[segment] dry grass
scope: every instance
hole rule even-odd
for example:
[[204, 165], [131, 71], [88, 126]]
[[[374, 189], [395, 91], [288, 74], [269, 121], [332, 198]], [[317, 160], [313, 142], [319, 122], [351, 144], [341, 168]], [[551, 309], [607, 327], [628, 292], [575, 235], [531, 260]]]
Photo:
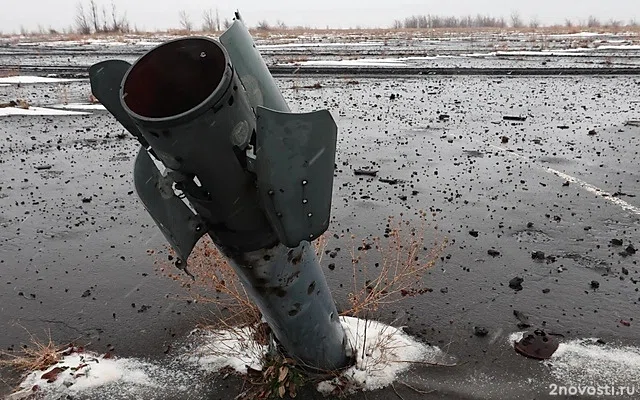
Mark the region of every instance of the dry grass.
[[[426, 220], [427, 214], [421, 210], [420, 228], [413, 227], [410, 221], [403, 220], [395, 221], [393, 217], [389, 217], [387, 233], [383, 241], [378, 237], [372, 238], [370, 242], [362, 241], [362, 245], [357, 247], [353, 245], [351, 249], [353, 290], [348, 297], [350, 308], [342, 312], [343, 315], [359, 317], [366, 313], [378, 311], [383, 306], [397, 302], [406, 297], [411, 297], [431, 291], [423, 285], [423, 278], [426, 273], [435, 263], [447, 244], [446, 238], [439, 241], [435, 240], [432, 248], [425, 247], [425, 232], [427, 225]], [[371, 250], [376, 251], [376, 258], [380, 261], [371, 265], [367, 253]]]
[[187, 292], [190, 300], [213, 306], [216, 317], [213, 325], [226, 328], [232, 326], [247, 326], [257, 324], [260, 320], [261, 315], [258, 309], [251, 300], [228, 261], [208, 236], [204, 236], [194, 249], [188, 261], [190, 273], [195, 277], [192, 279], [184, 274], [175, 272], [171, 261], [175, 259], [175, 254], [170, 249], [168, 261], [156, 261], [160, 273], [179, 283]]
[[43, 342], [26, 330], [30, 339], [30, 344], [23, 347], [21, 351], [17, 353], [11, 352], [0, 352], [0, 366], [7, 367], [22, 373], [29, 373], [35, 371], [40, 371], [45, 370], [59, 362], [66, 353], [70, 346], [61, 347], [55, 344], [51, 338], [50, 332], [47, 333], [47, 339]]

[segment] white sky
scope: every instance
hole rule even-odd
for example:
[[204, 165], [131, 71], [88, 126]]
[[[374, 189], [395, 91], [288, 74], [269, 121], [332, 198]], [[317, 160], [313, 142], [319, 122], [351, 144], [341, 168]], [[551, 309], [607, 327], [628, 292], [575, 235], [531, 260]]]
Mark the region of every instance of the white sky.
[[[185, 10], [198, 28], [201, 24], [203, 9], [219, 9], [221, 19], [233, 16], [233, 10], [239, 8], [246, 23], [251, 26], [264, 19], [273, 24], [279, 19], [291, 26], [299, 25], [324, 28], [328, 26], [336, 28], [363, 27], [389, 27], [395, 19], [402, 19], [407, 16], [427, 14], [460, 16], [479, 13], [508, 18], [513, 11], [518, 11], [526, 23], [533, 16], [543, 23], [563, 23], [565, 19], [584, 20], [593, 14], [603, 21], [617, 19], [627, 22], [634, 17], [640, 22], [640, 0], [443, 0], [406, 1], [402, 0], [323, 0], [311, 2], [304, 2], [289, 0], [220, 0], [216, 2], [203, 0], [113, 0], [120, 12], [125, 12], [132, 26], [147, 30], [179, 28], [179, 10]], [[78, 0], [0, 0], [0, 33], [18, 32], [22, 26], [29, 30], [34, 30], [40, 25], [60, 29], [72, 26]], [[112, 0], [95, 0], [110, 9]], [[81, 0], [87, 5], [89, 0]]]

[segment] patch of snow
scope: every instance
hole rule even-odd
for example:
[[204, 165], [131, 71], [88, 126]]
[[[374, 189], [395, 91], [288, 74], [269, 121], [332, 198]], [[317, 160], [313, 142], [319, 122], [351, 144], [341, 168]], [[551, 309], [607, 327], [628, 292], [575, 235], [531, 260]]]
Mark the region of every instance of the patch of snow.
[[[543, 362], [549, 369], [554, 378], [565, 385], [599, 387], [612, 386], [640, 387], [640, 348], [629, 346], [620, 346], [598, 343], [598, 339], [592, 338], [572, 340], [564, 343], [560, 343], [558, 348], [549, 360]], [[526, 332], [517, 332], [510, 335], [508, 339], [510, 346], [521, 340]]]
[[544, 362], [549, 366], [552, 376], [568, 385], [584, 385], [597, 386], [612, 385], [634, 387], [640, 387], [640, 348], [627, 346], [615, 346], [606, 344], [598, 344], [596, 339], [580, 339], [561, 344], [550, 360]]
[[70, 103], [68, 104], [64, 104], [56, 105], [52, 106], [53, 108], [67, 110], [106, 110], [103, 105], [98, 103], [94, 104], [84, 103]]
[[[417, 341], [399, 329], [376, 321], [370, 321], [349, 317], [341, 317], [341, 321], [349, 342], [353, 349], [356, 359], [356, 364], [342, 373], [342, 378], [346, 378], [355, 389], [374, 390], [380, 389], [392, 384], [398, 375], [409, 369], [413, 363], [436, 363], [442, 354], [441, 350]], [[325, 394], [330, 394], [339, 386], [340, 378], [318, 384], [317, 390]]]
[[278, 64], [281, 65], [320, 66], [365, 66], [392, 67], [405, 66], [406, 64], [398, 58], [374, 59], [366, 59], [343, 60], [312, 60], [290, 63]]
[[375, 41], [370, 42], [327, 42], [305, 43], [297, 43], [267, 44], [262, 44], [257, 46], [258, 50], [270, 49], [291, 48], [309, 48], [332, 47], [350, 47], [383, 46], [385, 42]]
[[190, 358], [191, 361], [197, 364], [203, 369], [210, 372], [216, 372], [225, 367], [229, 367], [240, 373], [247, 374], [247, 367], [257, 370], [261, 370], [263, 359], [268, 350], [268, 346], [257, 343], [253, 337], [254, 330], [250, 327], [245, 327], [229, 330], [206, 332], [202, 333], [201, 342], [197, 347], [195, 351], [195, 355]]
[[[205, 382], [204, 377], [227, 367], [245, 375], [249, 368], [261, 371], [268, 346], [256, 342], [253, 327], [217, 331], [194, 331], [193, 338], [170, 359], [153, 362], [132, 358], [108, 358], [87, 352], [71, 353], [55, 365], [44, 371], [31, 372], [21, 383], [18, 391], [10, 396], [9, 400], [28, 399], [37, 391], [39, 398], [51, 400], [70, 397], [105, 399], [146, 398], [184, 398], [186, 392], [198, 391], [202, 386], [199, 382]], [[341, 322], [357, 361], [355, 365], [343, 372], [340, 378], [320, 383], [316, 388], [323, 393], [329, 393], [347, 383], [346, 391], [374, 390], [388, 386], [401, 374], [405, 372], [415, 363], [437, 363], [445, 357], [440, 349], [418, 342], [400, 329], [379, 322], [342, 316]]]
[[58, 78], [50, 77], [28, 76], [23, 76], [17, 75], [19, 76], [0, 77], [0, 84], [28, 84], [51, 83], [60, 83], [67, 82], [82, 81], [82, 79], [74, 79]]
[[51, 108], [37, 107], [30, 107], [26, 109], [15, 107], [6, 107], [4, 108], [0, 108], [0, 117], [7, 116], [12, 116], [16, 115], [25, 116], [51, 116], [74, 115], [86, 115], [91, 114], [86, 112], [74, 111], [58, 109]]
[[[125, 359], [105, 358], [92, 353], [83, 352], [68, 355], [55, 365], [44, 371], [31, 372], [20, 385], [20, 391], [11, 395], [10, 400], [26, 398], [36, 392], [40, 394], [38, 398], [55, 399], [73, 395], [81, 392], [85, 393], [111, 386], [117, 386], [119, 391], [139, 394], [151, 389], [156, 390], [165, 384], [158, 376], [159, 367], [143, 361], [134, 359]], [[61, 370], [57, 376], [45, 376], [45, 374]], [[151, 377], [156, 374], [156, 378]]]

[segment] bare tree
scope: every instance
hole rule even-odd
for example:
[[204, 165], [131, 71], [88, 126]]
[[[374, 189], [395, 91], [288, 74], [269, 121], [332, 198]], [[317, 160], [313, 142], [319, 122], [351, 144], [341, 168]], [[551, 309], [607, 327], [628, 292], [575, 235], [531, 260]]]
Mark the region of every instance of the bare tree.
[[179, 13], [179, 22], [182, 29], [188, 32], [191, 32], [193, 28], [193, 24], [186, 11], [182, 10]]
[[612, 19], [608, 21], [607, 26], [613, 28], [620, 28], [622, 25], [623, 27], [623, 22], [619, 20], [616, 20]]
[[89, 2], [90, 7], [91, 21], [93, 26], [94, 32], [99, 32], [100, 30], [100, 23], [98, 10], [98, 6], [95, 0], [90, 0], [90, 4]]
[[510, 19], [511, 17], [511, 24], [513, 28], [522, 28], [523, 26], [522, 18], [521, 18], [520, 14], [516, 11], [515, 11], [511, 14]]
[[223, 25], [224, 29], [228, 29], [232, 24], [232, 22], [227, 18], [225, 18], [224, 22], [223, 20]]
[[540, 27], [540, 23], [537, 17], [533, 16], [535, 17], [532, 17], [529, 23], [529, 27], [533, 29], [536, 29]]
[[277, 20], [276, 23], [277, 28], [281, 30], [285, 30], [289, 28], [288, 27], [285, 23], [285, 22], [281, 20]]
[[112, 0], [111, 7], [111, 12], [112, 24], [111, 29], [113, 32], [117, 32], [126, 33], [130, 32], [130, 25], [126, 16], [126, 13], [122, 15], [123, 16], [118, 15], [115, 3]]
[[596, 17], [592, 15], [593, 16], [589, 16], [587, 23], [587, 27], [592, 28], [599, 28], [601, 25], [600, 21]]
[[572, 28], [574, 25], [573, 21], [571, 19], [567, 18], [566, 20], [565, 18], [565, 27], [570, 28]]
[[89, 21], [89, 19], [86, 14], [82, 3], [80, 1], [76, 7], [75, 25], [77, 33], [81, 34], [86, 35], [91, 33], [91, 27]]
[[271, 27], [267, 20], [262, 20], [258, 22], [256, 29], [262, 31], [267, 31], [271, 30]]
[[206, 32], [211, 32], [216, 31], [216, 25], [215, 20], [212, 9], [208, 9], [203, 12], [203, 21], [202, 30]]
[[216, 31], [220, 31], [221, 30], [219, 12], [217, 8], [216, 9]]

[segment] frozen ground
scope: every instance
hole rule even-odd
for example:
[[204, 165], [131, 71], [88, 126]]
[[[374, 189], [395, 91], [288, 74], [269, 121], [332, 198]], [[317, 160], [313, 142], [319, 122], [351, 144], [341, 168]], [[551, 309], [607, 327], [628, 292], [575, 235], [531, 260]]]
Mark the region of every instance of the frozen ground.
[[[388, 215], [415, 220], [420, 209], [429, 210], [439, 231], [427, 230], [429, 238], [448, 236], [450, 244], [424, 284], [434, 290], [378, 313], [375, 319], [402, 327], [414, 337], [458, 358], [458, 367], [418, 367], [402, 374], [402, 382], [429, 394], [421, 394], [402, 384], [394, 386], [404, 399], [444, 398], [513, 399], [549, 398], [549, 385], [572, 382], [568, 377], [582, 375], [569, 368], [589, 365], [604, 377], [632, 385], [639, 373], [635, 356], [640, 345], [638, 256], [625, 250], [630, 245], [640, 247], [639, 155], [640, 127], [629, 121], [640, 120], [640, 78], [633, 76], [516, 77], [506, 76], [475, 76], [375, 79], [354, 75], [343, 77], [280, 76], [277, 81], [294, 111], [327, 107], [340, 127], [331, 232], [346, 237], [329, 241], [336, 258], [325, 257], [322, 264], [339, 306], [344, 308], [351, 275], [349, 236], [384, 235]], [[154, 275], [154, 260], [145, 250], [163, 248], [163, 238], [133, 193], [131, 167], [137, 146], [104, 110], [78, 107], [90, 103], [88, 81], [1, 84], [0, 103], [23, 98], [33, 107], [59, 110], [65, 105], [86, 115], [0, 115], [0, 299], [1, 349], [16, 349], [28, 338], [18, 323], [42, 337], [48, 328], [56, 342], [90, 342], [92, 351], [109, 352], [123, 358], [150, 357], [152, 364], [174, 356], [180, 342], [209, 312], [204, 306], [174, 299], [181, 289], [170, 280]], [[518, 329], [514, 309], [528, 315], [530, 325], [564, 334], [569, 351], [559, 354], [557, 368], [518, 356], [506, 339]], [[239, 393], [239, 381], [212, 377], [206, 389], [212, 398], [226, 399]], [[610, 347], [579, 349], [582, 338], [600, 338]], [[386, 399], [396, 395], [392, 388], [367, 393], [367, 399]], [[354, 176], [354, 169], [368, 167], [379, 171], [377, 177]], [[57, 55], [42, 53], [40, 65], [63, 63]], [[10, 391], [14, 377], [3, 371], [2, 393]], [[603, 353], [625, 355], [623, 365], [602, 358]], [[102, 49], [93, 54], [95, 60], [118, 56]], [[523, 278], [522, 291], [508, 287], [514, 277]], [[486, 327], [487, 337], [475, 337], [473, 327]], [[149, 398], [167, 398], [170, 394], [155, 390]], [[507, 121], [504, 116], [525, 116], [525, 121]], [[304, 398], [318, 397], [312, 389]]]

